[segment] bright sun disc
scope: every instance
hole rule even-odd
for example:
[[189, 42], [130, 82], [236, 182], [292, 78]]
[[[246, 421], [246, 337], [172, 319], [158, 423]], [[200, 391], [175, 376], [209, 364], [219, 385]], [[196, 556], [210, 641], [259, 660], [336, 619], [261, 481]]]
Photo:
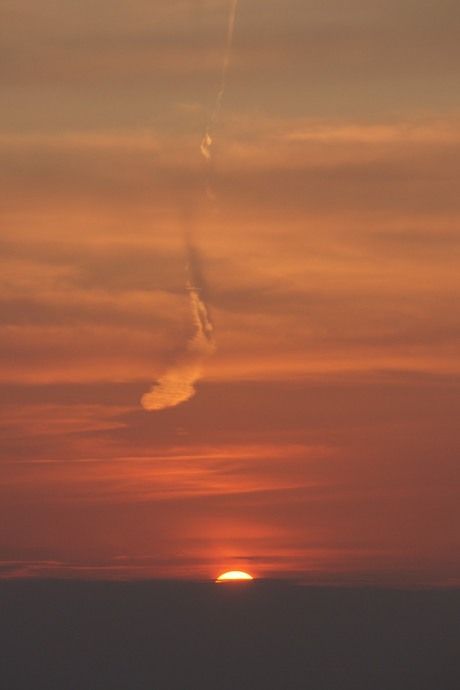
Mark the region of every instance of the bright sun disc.
[[215, 582], [221, 583], [219, 582], [239, 581], [243, 581], [253, 580], [252, 576], [245, 572], [239, 571], [230, 571], [220, 575]]

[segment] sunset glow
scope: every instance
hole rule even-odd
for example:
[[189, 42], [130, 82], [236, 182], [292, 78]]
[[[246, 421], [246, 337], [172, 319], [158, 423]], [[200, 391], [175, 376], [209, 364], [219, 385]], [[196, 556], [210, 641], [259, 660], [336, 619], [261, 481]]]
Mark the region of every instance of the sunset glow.
[[[210, 581], [225, 568], [249, 568], [260, 580], [284, 579], [319, 584], [437, 586], [460, 582], [460, 308], [460, 112], [458, 94], [460, 4], [451, 1], [275, 0], [121, 1], [76, 2], [9, 0], [3, 13], [2, 70], [4, 93], [0, 115], [1, 242], [0, 263], [0, 417], [0, 578], [21, 578]], [[231, 570], [217, 581], [237, 579]]]
[[254, 578], [246, 572], [238, 571], [230, 571], [220, 575], [217, 579], [216, 582], [243, 581], [253, 580]]

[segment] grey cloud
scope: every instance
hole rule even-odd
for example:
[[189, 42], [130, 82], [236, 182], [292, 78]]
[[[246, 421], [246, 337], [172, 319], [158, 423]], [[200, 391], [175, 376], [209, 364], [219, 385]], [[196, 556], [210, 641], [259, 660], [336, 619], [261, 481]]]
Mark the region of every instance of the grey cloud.
[[145, 383], [121, 382], [101, 383], [97, 382], [85, 383], [65, 383], [61, 382], [50, 384], [2, 384], [1, 405], [56, 405], [61, 407], [65, 405], [88, 405], [101, 406], [101, 408], [120, 406], [136, 407]]
[[[72, 325], [77, 326], [83, 324], [86, 330], [92, 326], [112, 328], [134, 329], [148, 332], [152, 327], [152, 321], [155, 329], [165, 332], [177, 331], [181, 333], [180, 324], [174, 327], [170, 319], [163, 318], [144, 304], [142, 309], [137, 303], [119, 306], [112, 300], [96, 299], [93, 294], [93, 304], [88, 304], [83, 301], [79, 302], [78, 297], [74, 295], [70, 297], [59, 300], [49, 301], [46, 296], [24, 298], [18, 297], [0, 298], [0, 307], [2, 315], [0, 319], [0, 326], [54, 326], [62, 328]], [[153, 293], [150, 299], [154, 300]]]
[[441, 262], [445, 265], [458, 261], [460, 254], [460, 237], [458, 233], [451, 230], [442, 228], [442, 220], [433, 219], [432, 224], [434, 228], [430, 231], [423, 229], [419, 229], [409, 222], [409, 227], [404, 230], [393, 230], [389, 227], [386, 231], [379, 229], [360, 233], [354, 239], [367, 249], [371, 255], [385, 256], [399, 259], [403, 258], [408, 261], [425, 260], [432, 265]]
[[[137, 247], [131, 244], [110, 246], [110, 242], [84, 244], [68, 239], [64, 236], [57, 242], [30, 240], [24, 242], [7, 239], [0, 241], [0, 247], [4, 259], [9, 261], [13, 259], [19, 262], [28, 262], [57, 269], [63, 268], [62, 286], [94, 289], [103, 288], [108, 290], [133, 291], [153, 291], [160, 290], [173, 293], [184, 293], [185, 253], [152, 246], [147, 239]], [[152, 238], [162, 233], [161, 223], [152, 230]], [[27, 265], [23, 265], [23, 270], [27, 271]]]
[[417, 157], [407, 160], [396, 159], [392, 162], [383, 160], [364, 163], [354, 163], [312, 167], [307, 164], [303, 169], [240, 171], [238, 175], [222, 174], [218, 177], [215, 186], [220, 197], [227, 202], [230, 209], [235, 207], [237, 200], [244, 205], [254, 205], [266, 210], [273, 209], [297, 209], [305, 212], [359, 209], [363, 211], [376, 210], [408, 210], [418, 212], [460, 211], [460, 199], [458, 194], [457, 167], [452, 164], [452, 148], [446, 152], [446, 166], [442, 171], [437, 160], [431, 172], [425, 160], [421, 169]]
[[5, 150], [0, 170], [0, 177], [4, 190], [8, 190], [10, 195], [23, 195], [26, 189], [30, 199], [41, 199], [45, 193], [61, 199], [79, 196], [93, 201], [110, 199], [114, 204], [125, 203], [129, 200], [136, 201], [144, 200], [162, 206], [173, 201], [182, 190], [189, 194], [202, 188], [201, 181], [191, 170], [184, 166], [175, 166], [156, 156], [136, 151], [121, 151], [93, 152], [82, 150], [64, 150], [36, 149], [30, 146], [29, 150]]
[[[268, 160], [257, 168], [247, 169], [243, 160], [231, 169], [215, 170], [213, 184], [223, 206], [227, 201], [233, 209], [240, 204], [268, 210], [277, 206], [305, 211], [339, 209], [409, 209], [413, 211], [450, 211], [459, 209], [458, 180], [458, 161], [459, 145], [455, 143], [423, 143], [407, 144], [397, 142], [393, 146], [377, 149], [361, 144], [354, 149], [355, 154], [368, 152], [368, 159], [360, 162], [352, 159], [348, 162], [330, 160], [331, 146], [323, 148], [328, 157], [322, 163], [316, 153], [315, 162], [309, 163], [309, 146], [292, 145], [292, 165], [289, 165], [289, 151], [285, 152], [282, 164]], [[13, 148], [5, 151], [0, 173], [9, 203], [27, 193], [34, 200], [59, 197], [69, 200], [85, 199], [114, 205], [147, 205], [158, 208], [173, 207], [187, 199], [201, 198], [203, 194], [203, 181], [198, 169], [176, 160], [168, 160], [167, 147], [161, 156], [139, 155], [138, 151], [68, 151], [65, 147], [57, 150], [44, 149], [24, 151]]]
[[[346, 13], [339, 2], [326, 3], [321, 9], [291, 0], [282, 7], [277, 3], [240, 3], [231, 61], [232, 87], [237, 92], [245, 83], [260, 80], [257, 92], [264, 101], [263, 91], [278, 81], [281, 91], [290, 83], [299, 88], [299, 78], [304, 79], [306, 89], [319, 86], [318, 82], [326, 80], [335, 86], [338, 81], [367, 82], [380, 78], [400, 80], [415, 76], [425, 80], [459, 71], [460, 63], [457, 42], [458, 8], [445, 1], [443, 10], [430, 3], [411, 2], [385, 3], [347, 3]], [[60, 8], [55, 4], [35, 18], [22, 16], [6, 36], [3, 78], [9, 84], [57, 84], [89, 88], [95, 84], [111, 90], [117, 87], [161, 88], [166, 94], [168, 79], [198, 80], [205, 74], [209, 79], [218, 78], [225, 39], [227, 6], [222, 2], [218, 10], [207, 7], [200, 20], [191, 23], [182, 6], [171, 12], [146, 7], [140, 12], [118, 5], [118, 12], [113, 12], [113, 4], [97, 2], [97, 7]], [[297, 93], [298, 98], [305, 99], [313, 94]], [[380, 84], [388, 96], [389, 84]]]

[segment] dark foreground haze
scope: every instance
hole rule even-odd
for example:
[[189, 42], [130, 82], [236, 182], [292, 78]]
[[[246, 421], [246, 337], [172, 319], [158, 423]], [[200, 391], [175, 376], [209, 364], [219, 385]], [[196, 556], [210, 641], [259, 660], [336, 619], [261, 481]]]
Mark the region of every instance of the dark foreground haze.
[[351, 690], [456, 690], [460, 685], [460, 589], [422, 591], [307, 587], [272, 581], [232, 584], [166, 582], [140, 582], [134, 583], [45, 581], [5, 581], [0, 584], [1, 607], [0, 616], [1, 646], [0, 687], [6, 690], [120, 690], [245, 690], [272, 689]]

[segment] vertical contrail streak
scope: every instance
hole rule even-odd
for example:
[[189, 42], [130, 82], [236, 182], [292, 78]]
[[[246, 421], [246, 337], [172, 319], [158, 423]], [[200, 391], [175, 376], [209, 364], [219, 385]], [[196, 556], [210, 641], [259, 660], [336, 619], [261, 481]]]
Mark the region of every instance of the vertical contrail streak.
[[220, 87], [216, 97], [215, 104], [207, 125], [205, 131], [200, 147], [200, 150], [206, 162], [209, 162], [211, 158], [211, 149], [212, 142], [211, 131], [219, 115], [222, 105], [223, 98], [225, 90], [227, 75], [229, 65], [234, 29], [237, 5], [238, 0], [231, 0], [228, 22], [226, 48], [223, 62]]
[[[159, 410], [175, 406], [188, 400], [195, 394], [195, 384], [201, 376], [204, 362], [215, 350], [213, 327], [205, 300], [205, 289], [198, 252], [190, 236], [186, 235], [185, 240], [187, 260], [186, 269], [187, 273], [186, 286], [188, 293], [192, 320], [194, 328], [194, 334], [188, 341], [183, 355], [158, 378], [147, 393], [142, 396], [141, 403], [145, 410]], [[201, 152], [206, 162], [210, 163], [212, 141], [211, 132], [221, 110], [230, 58], [237, 4], [237, 0], [231, 0], [229, 13], [226, 45], [222, 68], [220, 87], [200, 147]], [[213, 198], [212, 192], [208, 180], [208, 194]]]

